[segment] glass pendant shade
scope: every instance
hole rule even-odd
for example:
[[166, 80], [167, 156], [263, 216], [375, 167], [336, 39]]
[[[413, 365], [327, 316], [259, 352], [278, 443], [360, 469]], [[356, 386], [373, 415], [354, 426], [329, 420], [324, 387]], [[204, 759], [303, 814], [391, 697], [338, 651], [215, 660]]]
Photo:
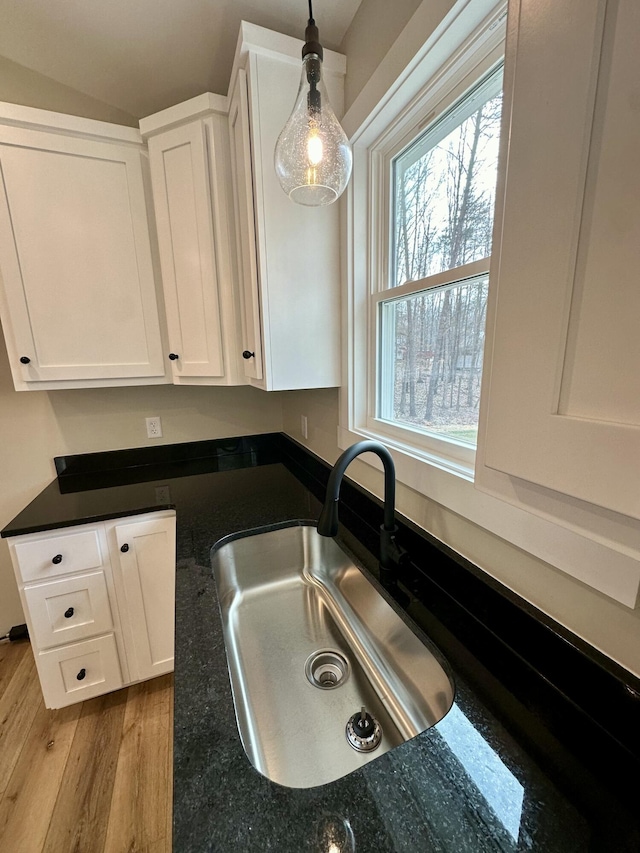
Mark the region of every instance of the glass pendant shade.
[[276, 173], [283, 189], [295, 203], [310, 206], [325, 205], [334, 202], [345, 189], [351, 174], [352, 162], [351, 146], [331, 107], [322, 76], [322, 60], [316, 53], [308, 53], [303, 57], [301, 80], [294, 108], [276, 143], [274, 160]]

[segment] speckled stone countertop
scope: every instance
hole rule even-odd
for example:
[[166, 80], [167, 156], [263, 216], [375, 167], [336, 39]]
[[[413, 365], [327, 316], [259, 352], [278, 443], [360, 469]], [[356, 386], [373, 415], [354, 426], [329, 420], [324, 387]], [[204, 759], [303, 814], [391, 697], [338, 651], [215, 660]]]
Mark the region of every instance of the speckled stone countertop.
[[[177, 510], [177, 564], [174, 755], [174, 853], [316, 852], [401, 853], [504, 851], [638, 853], [640, 838], [635, 818], [606, 786], [601, 788], [592, 767], [584, 768], [574, 750], [565, 757], [563, 745], [545, 729], [538, 712], [531, 723], [526, 709], [476, 661], [472, 653], [432, 615], [421, 622], [453, 665], [457, 689], [455, 706], [440, 724], [338, 781], [313, 789], [289, 789], [268, 781], [253, 768], [244, 752], [236, 725], [215, 586], [210, 566], [210, 550], [221, 538], [240, 531], [300, 519], [316, 519], [321, 506], [317, 498], [266, 445], [247, 455], [198, 464], [191, 460], [145, 473], [78, 475], [75, 483], [54, 483], [2, 532], [4, 536], [171, 506]], [[375, 559], [346, 526], [339, 536], [364, 567], [375, 572]], [[413, 598], [407, 610], [420, 621], [422, 605]], [[352, 840], [339, 841], [339, 830]], [[555, 773], [558, 766], [568, 768], [566, 773]]]

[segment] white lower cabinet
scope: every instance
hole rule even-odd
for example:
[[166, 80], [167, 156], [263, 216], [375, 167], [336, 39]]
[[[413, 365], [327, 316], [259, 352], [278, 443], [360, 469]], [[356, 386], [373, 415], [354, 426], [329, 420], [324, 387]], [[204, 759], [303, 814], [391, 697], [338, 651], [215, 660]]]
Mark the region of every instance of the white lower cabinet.
[[[107, 526], [110, 548], [112, 540], [116, 543], [118, 557], [113, 566], [118, 599], [121, 604], [121, 613], [131, 680], [144, 680], [173, 670], [174, 652], [175, 568], [175, 525], [167, 523], [167, 518], [159, 517], [125, 523], [117, 522]], [[170, 555], [170, 566], [166, 556]]]
[[117, 689], [126, 685], [172, 671], [174, 654], [175, 548], [175, 513], [163, 511], [70, 528], [23, 535], [9, 541], [10, 549], [46, 706], [58, 708]]

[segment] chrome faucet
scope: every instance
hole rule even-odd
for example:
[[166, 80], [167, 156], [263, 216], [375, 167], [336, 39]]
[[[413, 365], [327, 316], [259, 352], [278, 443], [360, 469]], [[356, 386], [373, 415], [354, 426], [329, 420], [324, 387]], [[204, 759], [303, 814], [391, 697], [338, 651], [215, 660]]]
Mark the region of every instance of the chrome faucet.
[[381, 443], [369, 440], [364, 440], [353, 445], [346, 449], [337, 460], [330, 474], [327, 486], [325, 502], [318, 521], [317, 529], [320, 536], [335, 537], [338, 531], [338, 505], [340, 488], [345, 470], [354, 458], [366, 452], [373, 452], [381, 459], [384, 469], [384, 513], [383, 524], [380, 528], [380, 562], [381, 578], [389, 578], [389, 573], [393, 566], [398, 564], [402, 553], [394, 539], [398, 529], [395, 523], [395, 467], [390, 453]]

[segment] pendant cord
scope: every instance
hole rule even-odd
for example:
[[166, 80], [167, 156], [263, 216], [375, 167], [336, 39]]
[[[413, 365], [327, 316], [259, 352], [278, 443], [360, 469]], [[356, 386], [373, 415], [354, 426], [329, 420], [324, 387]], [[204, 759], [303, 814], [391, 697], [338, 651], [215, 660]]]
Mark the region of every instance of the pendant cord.
[[309, 0], [308, 4], [309, 6], [309, 19], [308, 24], [312, 25], [316, 24], [313, 18], [312, 4], [312, 0]]

